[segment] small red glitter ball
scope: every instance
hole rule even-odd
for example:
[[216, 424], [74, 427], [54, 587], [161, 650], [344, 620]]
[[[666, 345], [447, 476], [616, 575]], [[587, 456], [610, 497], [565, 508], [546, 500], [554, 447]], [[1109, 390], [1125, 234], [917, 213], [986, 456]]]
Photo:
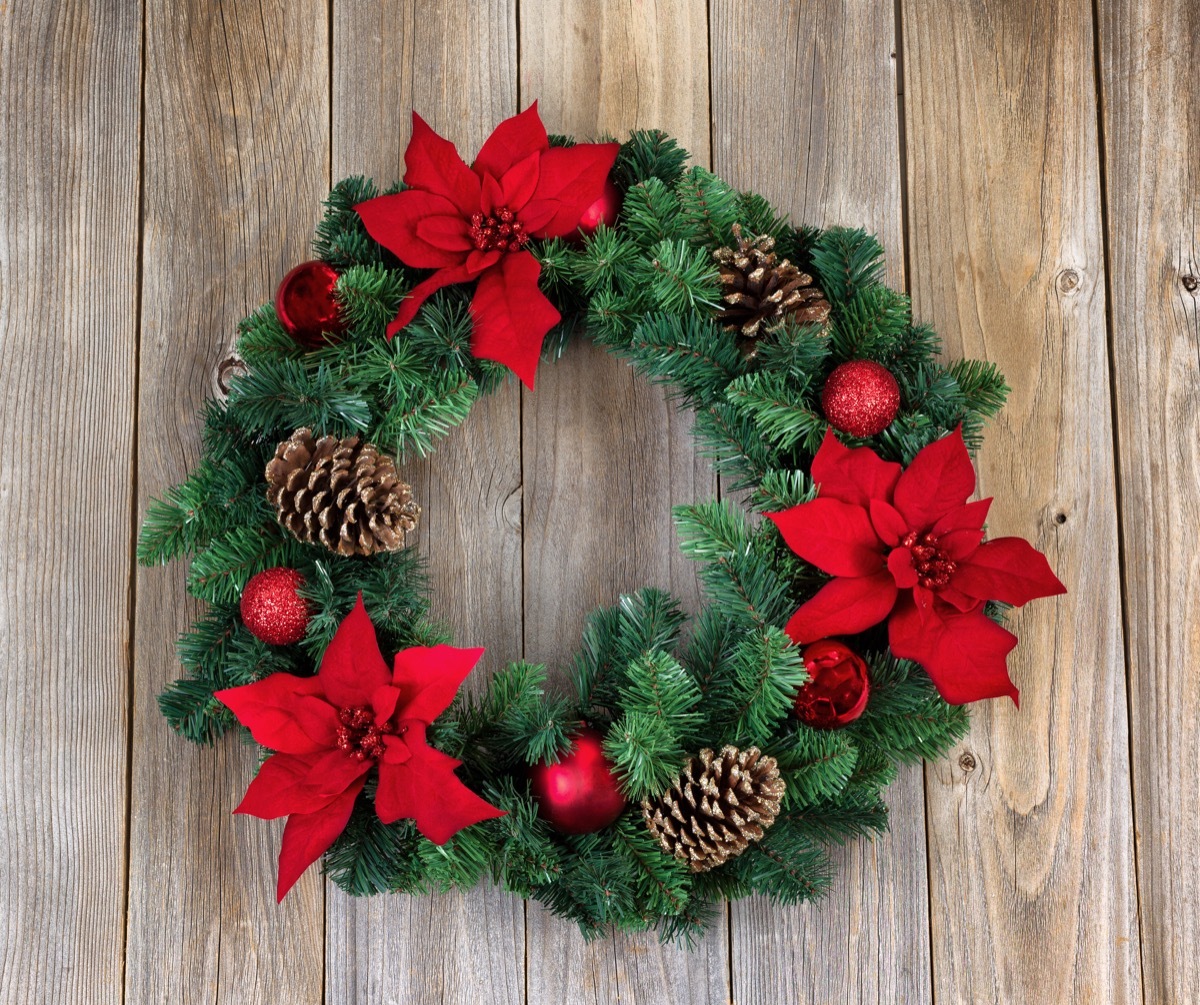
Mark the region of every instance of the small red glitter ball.
[[594, 728], [586, 727], [576, 736], [572, 751], [553, 764], [542, 762], [529, 769], [531, 791], [538, 804], [538, 814], [561, 833], [580, 834], [595, 832], [609, 825], [619, 817], [626, 805], [610, 763], [603, 752], [603, 736]]
[[622, 204], [621, 192], [611, 180], [606, 180], [601, 196], [586, 209], [581, 217], [578, 229], [583, 236], [590, 236], [602, 225], [610, 227], [615, 226]]
[[810, 679], [798, 692], [795, 702], [795, 715], [804, 723], [815, 728], [834, 729], [842, 727], [857, 719], [865, 710], [869, 695], [869, 686], [866, 663], [861, 657], [840, 641], [826, 639], [817, 641], [805, 648], [803, 657]]
[[305, 635], [310, 617], [307, 601], [298, 592], [305, 582], [300, 573], [290, 567], [274, 567], [254, 575], [245, 586], [240, 601], [240, 611], [243, 622], [254, 636], [270, 645], [288, 645], [300, 641]]
[[859, 437], [873, 436], [887, 428], [895, 418], [900, 404], [900, 389], [894, 376], [881, 364], [867, 360], [856, 360], [841, 364], [832, 371], [821, 393], [821, 403], [827, 421], [837, 430]]
[[275, 299], [276, 314], [284, 328], [294, 340], [307, 348], [319, 348], [344, 336], [347, 329], [334, 295], [338, 274], [332, 267], [322, 261], [314, 260], [297, 265], [280, 282]]

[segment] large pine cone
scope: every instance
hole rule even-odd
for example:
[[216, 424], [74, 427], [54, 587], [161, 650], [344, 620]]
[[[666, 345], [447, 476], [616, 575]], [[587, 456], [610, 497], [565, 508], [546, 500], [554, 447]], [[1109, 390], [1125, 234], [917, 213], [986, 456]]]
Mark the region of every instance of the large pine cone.
[[300, 428], [279, 446], [266, 468], [267, 495], [281, 523], [299, 540], [321, 545], [341, 555], [369, 555], [382, 551], [395, 551], [404, 546], [405, 534], [415, 528], [421, 511], [413, 499], [411, 487], [398, 477], [394, 460], [370, 444], [361, 444], [357, 435], [342, 439], [329, 435], [316, 440], [308, 428]]
[[766, 328], [791, 313], [801, 323], [822, 323], [828, 318], [831, 307], [811, 276], [801, 271], [786, 259], [779, 261], [774, 251], [774, 239], [768, 235], [743, 239], [740, 226], [735, 223], [733, 230], [738, 242], [737, 248], [723, 247], [712, 251], [717, 262], [725, 306], [717, 314], [728, 332], [736, 332], [739, 347], [748, 358], [756, 353], [759, 340], [766, 334]]
[[743, 852], [751, 842], [758, 841], [777, 816], [785, 786], [774, 757], [763, 756], [755, 746], [742, 751], [726, 745], [717, 756], [709, 748], [690, 758], [675, 783], [656, 801], [644, 800], [641, 805], [646, 824], [665, 852], [687, 863], [692, 872], [706, 872]]

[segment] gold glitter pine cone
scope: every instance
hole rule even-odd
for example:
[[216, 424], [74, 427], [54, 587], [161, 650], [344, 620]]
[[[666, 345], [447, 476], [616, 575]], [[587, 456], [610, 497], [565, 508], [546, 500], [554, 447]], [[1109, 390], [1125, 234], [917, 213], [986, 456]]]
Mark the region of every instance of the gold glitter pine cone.
[[779, 772], [777, 762], [754, 746], [741, 751], [727, 744], [718, 754], [707, 748], [690, 758], [672, 786], [656, 800], [642, 800], [641, 807], [646, 825], [666, 853], [686, 863], [692, 872], [706, 872], [743, 853], [751, 842], [757, 842], [776, 819], [786, 785]]
[[738, 243], [736, 248], [720, 247], [711, 253], [717, 263], [724, 307], [717, 314], [728, 332], [736, 333], [739, 347], [747, 357], [754, 357], [759, 342], [767, 333], [767, 328], [790, 314], [799, 323], [824, 323], [832, 308], [811, 276], [801, 271], [787, 259], [779, 260], [774, 250], [775, 241], [771, 236], [743, 237], [740, 225], [734, 224], [733, 231]]
[[398, 550], [404, 546], [406, 534], [415, 528], [422, 509], [414, 502], [411, 487], [399, 478], [394, 459], [371, 444], [362, 444], [356, 435], [341, 439], [328, 435], [315, 440], [309, 428], [300, 428], [278, 446], [265, 471], [268, 501], [274, 506], [280, 523], [300, 541], [321, 545], [338, 554], [368, 556], [378, 552]]

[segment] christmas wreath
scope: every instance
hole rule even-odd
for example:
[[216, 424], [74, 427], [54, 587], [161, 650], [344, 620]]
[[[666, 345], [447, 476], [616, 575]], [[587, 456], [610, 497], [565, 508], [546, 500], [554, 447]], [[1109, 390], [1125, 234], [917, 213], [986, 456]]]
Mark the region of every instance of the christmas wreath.
[[[286, 820], [279, 863], [278, 897], [316, 860], [351, 895], [468, 887], [485, 877], [578, 922], [585, 933], [657, 926], [663, 937], [688, 939], [703, 929], [715, 901], [759, 892], [786, 904], [816, 897], [829, 882], [828, 846], [887, 826], [881, 794], [901, 763], [940, 756], [966, 730], [965, 702], [1017, 694], [1005, 665], [1016, 638], [1001, 626], [1006, 607], [1064, 591], [1042, 555], [1020, 538], [983, 539], [989, 500], [969, 501], [977, 483], [970, 455], [1009, 389], [991, 363], [938, 361], [935, 332], [912, 321], [909, 298], [881, 283], [882, 248], [862, 230], [793, 227], [760, 196], [736, 191], [658, 131], [636, 132], [622, 145], [548, 136], [534, 107], [500, 124], [470, 166], [415, 114], [403, 183], [381, 193], [360, 177], [336, 185], [315, 237], [316, 260], [299, 265], [239, 328], [239, 370], [203, 411], [203, 457], [187, 479], [149, 507], [138, 549], [143, 564], [189, 556], [188, 590], [209, 607], [179, 642], [186, 675], [159, 697], [163, 715], [187, 739], [207, 744], [240, 722], [267, 754], [236, 812]], [[421, 516], [400, 466], [465, 419], [474, 401], [514, 374], [532, 390], [537, 365], [586, 333], [695, 410], [695, 438], [737, 496], [675, 510], [683, 551], [699, 563], [708, 605], [688, 619], [667, 593], [649, 587], [591, 614], [565, 690], [549, 688], [543, 666], [514, 661], [469, 696], [458, 691], [483, 651], [453, 647], [447, 630], [429, 621], [421, 562], [403, 545]]]

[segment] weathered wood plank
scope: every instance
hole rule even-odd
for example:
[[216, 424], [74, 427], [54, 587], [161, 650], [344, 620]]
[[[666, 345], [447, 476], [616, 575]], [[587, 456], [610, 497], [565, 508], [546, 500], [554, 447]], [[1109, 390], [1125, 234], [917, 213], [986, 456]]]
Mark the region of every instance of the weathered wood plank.
[[[618, 593], [649, 585], [669, 588], [690, 608], [697, 606], [696, 578], [689, 562], [679, 554], [670, 513], [671, 505], [715, 496], [715, 480], [706, 463], [697, 459], [690, 435], [691, 417], [666, 402], [662, 391], [634, 378], [628, 366], [581, 340], [557, 364], [540, 368], [536, 392], [525, 394], [523, 429], [525, 465], [525, 646], [528, 659], [562, 669], [578, 645], [583, 620], [593, 607], [615, 603]], [[707, 11], [700, 0], [676, 0], [651, 6], [590, 0], [534, 0], [521, 4], [521, 102], [536, 101], [549, 130], [586, 137], [609, 133], [623, 138], [631, 128], [660, 127], [672, 132], [702, 165], [709, 162]], [[660, 946], [652, 935], [604, 940], [585, 947], [576, 929], [532, 903], [528, 904], [529, 1002], [724, 1002], [728, 1000], [727, 928], [724, 916], [694, 955]]]
[[11, 1002], [120, 1002], [124, 905], [132, 441], [134, 422], [139, 103], [139, 12], [132, 5], [10, 3], [0, 7], [0, 373], [0, 673], [0, 946], [0, 1000]]
[[[280, 275], [305, 257], [329, 177], [327, 9], [323, 3], [263, 4], [247, 0], [223, 4], [151, 0], [146, 9], [143, 296], [139, 420], [139, 512], [149, 498], [181, 478], [197, 459], [200, 433], [194, 416], [238, 319], [272, 295]], [[139, 572], [137, 586], [133, 783], [126, 1001], [321, 1002], [323, 979], [323, 880], [314, 869], [278, 908], [274, 902], [274, 875], [282, 824], [229, 815], [256, 770], [255, 750], [227, 737], [214, 752], [190, 746], [170, 732], [155, 706], [155, 695], [179, 672], [173, 642], [198, 611], [184, 595], [182, 567]]]
[[1125, 689], [1108, 361], [1091, 12], [1069, 2], [967, 4], [905, 0], [902, 6], [909, 177], [910, 265], [917, 315], [936, 324], [951, 354], [994, 360], [1015, 389], [979, 457], [981, 492], [998, 494], [988, 522], [991, 535], [1018, 534], [1045, 551], [1071, 593], [1058, 601], [1040, 601], [1011, 619], [1022, 644], [1009, 661], [1023, 704], [996, 701], [974, 708], [972, 732], [950, 759], [926, 768], [934, 987], [937, 1001], [1140, 1001]]
[[[455, 142], [468, 162], [496, 123], [516, 111], [516, 14], [514, 0], [472, 4], [391, 0], [373, 9], [341, 0], [334, 4], [333, 166], [335, 178], [365, 172], [385, 184], [403, 175], [403, 154], [410, 132], [410, 110], [415, 109], [437, 130]], [[485, 645], [489, 651], [468, 686], [480, 686], [487, 675], [521, 654], [521, 460], [519, 387], [514, 381], [475, 407], [467, 423], [441, 444], [430, 462], [405, 464], [425, 513], [416, 541], [429, 560], [435, 615], [454, 627], [461, 645]], [[521, 1002], [525, 973], [524, 902], [484, 885], [471, 892], [433, 897], [348, 898], [330, 884], [328, 902], [327, 1000], [331, 1002]]]
[[[744, 6], [720, 0], [712, 5], [714, 165], [718, 173], [740, 187], [761, 192], [803, 224], [863, 226], [877, 233], [888, 254], [888, 281], [903, 288], [904, 280], [896, 29], [892, 0], [850, 4], [836, 0], [773, 7], [746, 18]], [[829, 896], [819, 904], [780, 911], [762, 899], [736, 903], [732, 909], [734, 998], [740, 1003], [796, 1001], [831, 1002], [917, 1002], [930, 1000], [924, 800], [920, 768], [907, 768], [887, 794], [892, 831], [872, 842], [856, 841], [834, 854], [839, 873]]]
[[1108, 255], [1111, 267], [1111, 327], [1127, 612], [1134, 784], [1143, 957], [1147, 1003], [1200, 1001], [1200, 872], [1195, 851], [1200, 842], [1200, 742], [1195, 725], [1200, 719], [1200, 604], [1195, 593], [1200, 577], [1200, 471], [1195, 450], [1200, 430], [1200, 154], [1200, 7], [1185, 1], [1120, 0], [1099, 5], [1100, 65], [1106, 165]]

